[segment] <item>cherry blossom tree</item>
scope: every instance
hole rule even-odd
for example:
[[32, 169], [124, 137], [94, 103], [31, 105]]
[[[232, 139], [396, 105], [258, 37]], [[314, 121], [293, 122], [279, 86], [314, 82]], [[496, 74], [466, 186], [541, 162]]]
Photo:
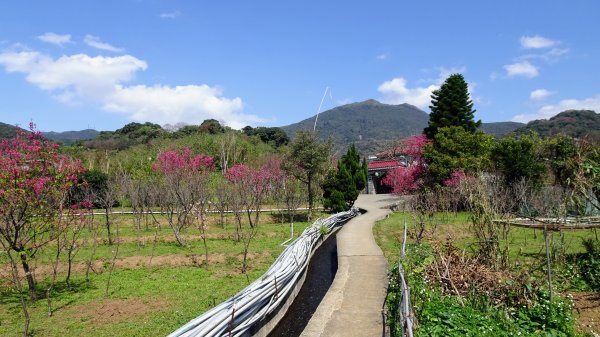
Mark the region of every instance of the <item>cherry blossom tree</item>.
[[[237, 239], [243, 241], [244, 246], [242, 272], [245, 273], [247, 269], [247, 257], [250, 243], [255, 237], [258, 231], [260, 213], [263, 201], [276, 182], [280, 181], [283, 176], [280, 167], [280, 161], [276, 160], [269, 160], [266, 164], [257, 169], [251, 168], [243, 164], [239, 164], [232, 167], [225, 173], [225, 178], [232, 184], [233, 191], [231, 204], [236, 221], [236, 227]], [[246, 223], [243, 219], [245, 213], [247, 222]]]
[[[162, 207], [166, 210], [168, 222], [174, 233], [177, 242], [181, 245], [185, 245], [185, 241], [181, 235], [181, 231], [188, 225], [193, 222], [194, 217], [199, 218], [203, 222], [204, 214], [199, 212], [204, 212], [204, 207], [197, 207], [197, 203], [207, 200], [208, 186], [208, 176], [213, 167], [213, 157], [201, 154], [193, 155], [189, 148], [184, 148], [180, 150], [169, 150], [159, 153], [158, 157], [153, 169], [161, 174], [163, 179], [162, 184], [165, 194], [161, 201]], [[201, 224], [199, 228], [204, 233], [204, 224]]]
[[16, 136], [10, 139], [5, 139], [0, 142], [0, 206], [0, 242], [10, 261], [13, 279], [18, 291], [25, 318], [24, 335], [28, 333], [29, 317], [18, 270], [18, 263], [22, 267], [28, 286], [30, 300], [36, 300], [36, 285], [30, 265], [30, 260], [38, 250], [55, 240], [61, 232], [68, 229], [71, 216], [79, 206], [70, 207], [70, 196], [74, 186], [78, 185], [78, 176], [85, 170], [79, 161], [57, 153], [58, 145], [48, 142], [40, 132], [35, 130], [35, 125], [30, 123], [30, 133], [18, 128]]
[[404, 139], [401, 144], [401, 152], [407, 156], [408, 160], [408, 165], [399, 167], [391, 170], [382, 181], [382, 184], [391, 187], [393, 192], [401, 194], [414, 191], [421, 187], [424, 181], [424, 176], [426, 172], [426, 165], [423, 156], [423, 148], [429, 141], [424, 134]]

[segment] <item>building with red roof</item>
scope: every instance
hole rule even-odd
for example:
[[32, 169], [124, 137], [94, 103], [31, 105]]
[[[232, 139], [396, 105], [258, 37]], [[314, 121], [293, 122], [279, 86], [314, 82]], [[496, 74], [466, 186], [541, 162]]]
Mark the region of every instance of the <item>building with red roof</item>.
[[371, 157], [368, 163], [368, 182], [367, 187], [365, 192], [368, 194], [387, 193], [391, 192], [385, 187], [381, 185], [381, 181], [385, 176], [389, 170], [402, 166], [406, 166], [406, 158], [403, 156], [399, 156], [398, 158], [394, 158], [390, 159], [388, 158], [381, 160], [377, 160], [376, 157]]
[[401, 166], [402, 166], [401, 160], [393, 159], [391, 160], [385, 160], [373, 161], [368, 163], [368, 169], [369, 171], [374, 170], [379, 170], [386, 169], [386, 170]]

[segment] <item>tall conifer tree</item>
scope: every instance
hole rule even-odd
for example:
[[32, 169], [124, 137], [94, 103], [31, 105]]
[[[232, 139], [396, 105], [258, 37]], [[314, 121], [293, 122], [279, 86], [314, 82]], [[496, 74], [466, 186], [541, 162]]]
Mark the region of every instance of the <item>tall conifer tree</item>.
[[361, 165], [360, 157], [353, 143], [344, 156], [338, 162], [336, 172], [330, 171], [323, 185], [323, 195], [325, 208], [329, 209], [335, 212], [345, 211], [351, 207], [362, 189], [364, 189], [367, 183], [367, 165], [364, 159]]
[[448, 77], [440, 89], [433, 91], [432, 95], [431, 112], [428, 126], [423, 130], [428, 139], [433, 139], [439, 128], [453, 126], [460, 126], [468, 132], [473, 133], [479, 128], [481, 121], [474, 122], [474, 114], [473, 103], [469, 98], [468, 85], [461, 74], [454, 74]]

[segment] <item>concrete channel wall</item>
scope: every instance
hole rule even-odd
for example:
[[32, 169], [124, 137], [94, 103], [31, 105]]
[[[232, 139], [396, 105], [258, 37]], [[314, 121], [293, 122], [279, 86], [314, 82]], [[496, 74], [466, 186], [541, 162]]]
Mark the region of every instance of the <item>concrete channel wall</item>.
[[[308, 266], [287, 299], [282, 303], [278, 309], [261, 321], [250, 330], [250, 336], [259, 337], [284, 337], [299, 336], [304, 327], [308, 321], [332, 282], [337, 269], [337, 249], [336, 236], [341, 226], [338, 226], [323, 238], [316, 246], [311, 255], [310, 262]], [[323, 272], [332, 273], [331, 278], [324, 289], [320, 290], [320, 297], [310, 312], [295, 313], [295, 308], [309, 290], [304, 286], [312, 284], [311, 279], [318, 278]], [[335, 265], [335, 269], [328, 268], [328, 265]], [[302, 315], [306, 316], [303, 320]], [[326, 271], [322, 269], [330, 269]], [[295, 321], [290, 323], [291, 320]], [[300, 326], [299, 330], [296, 329]]]

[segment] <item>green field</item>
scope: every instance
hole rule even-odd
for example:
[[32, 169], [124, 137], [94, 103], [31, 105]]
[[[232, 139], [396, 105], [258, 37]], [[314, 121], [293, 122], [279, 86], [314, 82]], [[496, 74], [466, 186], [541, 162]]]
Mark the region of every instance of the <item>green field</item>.
[[[258, 234], [249, 249], [249, 270], [247, 275], [241, 273], [243, 244], [233, 239], [234, 230], [232, 218], [224, 229], [220, 227], [215, 216], [207, 230], [209, 259], [208, 267], [203, 266], [204, 248], [197, 229], [190, 228], [183, 233], [187, 243], [186, 248], [177, 244], [171, 231], [163, 217], [156, 217], [162, 225], [158, 229], [151, 223], [147, 230], [143, 224], [139, 233], [132, 216], [125, 215], [113, 216], [112, 233], [119, 244], [107, 245], [106, 230], [98, 231], [98, 245], [94, 253], [93, 244], [94, 234], [86, 229], [82, 234], [79, 242], [82, 246], [75, 255], [70, 290], [65, 282], [66, 258], [63, 253], [59, 266], [59, 273], [52, 298], [53, 315], [48, 317], [45, 290], [49, 285], [55, 246], [51, 245], [38, 252], [34, 261], [39, 299], [33, 303], [29, 303], [31, 319], [30, 330], [33, 336], [155, 336], [166, 335], [188, 321], [231, 296], [262, 275], [284, 248], [280, 244], [290, 237], [290, 224], [280, 222], [276, 215], [262, 214]], [[0, 298], [0, 336], [21, 336], [24, 320], [16, 291], [10, 285], [7, 257], [4, 252], [0, 259], [2, 282]], [[106, 287], [113, 254], [118, 246], [118, 255], [107, 296]], [[294, 223], [294, 233], [297, 237], [310, 223]], [[87, 262], [92, 254], [94, 262], [87, 282], [85, 278]], [[102, 229], [103, 218], [97, 216], [96, 220]]]

